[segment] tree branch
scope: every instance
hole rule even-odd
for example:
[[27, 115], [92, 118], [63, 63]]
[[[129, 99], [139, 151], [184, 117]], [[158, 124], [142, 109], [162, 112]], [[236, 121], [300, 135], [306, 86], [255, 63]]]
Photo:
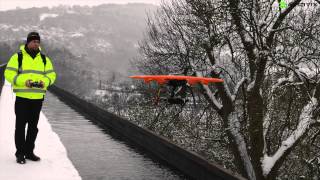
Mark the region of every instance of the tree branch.
[[[273, 25], [271, 29], [274, 30], [279, 28], [281, 24], [284, 20], [287, 15], [303, 0], [294, 0], [293, 2], [289, 3], [288, 8], [286, 9], [282, 12], [280, 14], [276, 21]], [[271, 48], [271, 44], [273, 43], [273, 39], [276, 32], [277, 31], [270, 31], [268, 37], [267, 35], [266, 42], [268, 47]]]
[[[207, 96], [213, 104], [214, 105], [216, 110], [220, 111], [222, 108], [223, 107], [221, 103], [219, 103], [210, 89], [207, 85], [203, 85], [202, 83], [202, 87], [203, 87], [205, 91]], [[198, 76], [196, 77], [200, 77], [202, 76]]]
[[245, 167], [247, 175], [249, 180], [255, 180], [256, 178], [255, 172], [248, 153], [246, 144], [243, 136], [240, 132], [240, 123], [236, 113], [231, 113], [228, 118], [229, 128], [230, 132], [232, 135], [234, 140], [237, 145], [238, 150], [241, 158]]
[[246, 52], [247, 56], [249, 60], [250, 76], [252, 80], [253, 78], [256, 70], [256, 66], [255, 62], [256, 56], [254, 52], [254, 48], [255, 49], [252, 41], [249, 36], [245, 31], [245, 29], [242, 18], [241, 13], [239, 6], [239, 1], [237, 0], [229, 0], [229, 4], [230, 10], [231, 15], [234, 22], [235, 23], [237, 32], [240, 37], [241, 41]]
[[238, 93], [238, 92], [240, 88], [244, 83], [248, 81], [249, 80], [245, 77], [244, 77], [236, 84], [233, 95], [231, 97], [232, 101], [234, 102]]
[[312, 113], [318, 103], [315, 99], [312, 99], [303, 109], [300, 115], [299, 119], [299, 123], [295, 131], [284, 141], [283, 141], [281, 145], [275, 154], [271, 157], [266, 154], [262, 160], [263, 175], [266, 177], [269, 175], [270, 171], [272, 171], [274, 167], [277, 167], [276, 163], [280, 162], [278, 161], [288, 155], [287, 151], [290, 151], [297, 143], [300, 139], [304, 135], [308, 132], [310, 126], [314, 120], [313, 118], [312, 120]]
[[[201, 82], [201, 86], [205, 91], [205, 95], [208, 97], [210, 101], [209, 101], [217, 111], [221, 113], [221, 111], [223, 107], [224, 106], [220, 103], [218, 101], [215, 96], [207, 85], [203, 85]], [[195, 76], [198, 77], [202, 77], [201, 73], [195, 70]], [[192, 67], [196, 67], [191, 61], [190, 63]]]

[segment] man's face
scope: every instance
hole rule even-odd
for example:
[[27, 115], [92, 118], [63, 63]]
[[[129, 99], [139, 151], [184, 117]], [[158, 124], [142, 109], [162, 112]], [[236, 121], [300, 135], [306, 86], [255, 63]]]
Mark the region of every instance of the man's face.
[[33, 40], [29, 42], [27, 46], [28, 46], [28, 49], [33, 50], [34, 50], [34, 51], [39, 49], [40, 43], [40, 41], [38, 40]]

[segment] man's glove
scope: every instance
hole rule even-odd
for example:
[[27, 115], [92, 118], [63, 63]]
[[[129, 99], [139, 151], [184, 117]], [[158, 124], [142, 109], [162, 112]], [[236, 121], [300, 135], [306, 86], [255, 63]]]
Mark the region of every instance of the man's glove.
[[36, 81], [31, 83], [31, 87], [38, 88], [44, 88], [44, 84], [45, 83]]
[[25, 82], [25, 86], [29, 88], [32, 88], [32, 80], [28, 79], [30, 80], [28, 80]]
[[40, 86], [40, 88], [44, 88], [45, 84], [44, 82], [40, 80], [40, 84], [39, 82]]
[[33, 82], [32, 80], [27, 80], [25, 83], [26, 86], [30, 88], [35, 88], [33, 87], [38, 88], [44, 88], [44, 84], [45, 85], [43, 81], [37, 82], [38, 81]]

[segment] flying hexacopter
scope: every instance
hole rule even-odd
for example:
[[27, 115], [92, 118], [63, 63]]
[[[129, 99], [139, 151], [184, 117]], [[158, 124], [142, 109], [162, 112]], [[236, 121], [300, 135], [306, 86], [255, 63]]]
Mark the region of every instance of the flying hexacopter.
[[[152, 81], [156, 81], [160, 86], [161, 87], [165, 85], [169, 86], [170, 90], [170, 97], [167, 98], [167, 101], [171, 104], [178, 104], [183, 105], [188, 101], [186, 98], [186, 92], [188, 89], [194, 99], [194, 96], [192, 90], [190, 86], [195, 84], [200, 83], [207, 85], [210, 83], [219, 83], [223, 82], [223, 80], [218, 78], [214, 78], [198, 77], [191, 76], [169, 75], [138, 75], [136, 76], [130, 76], [130, 78], [139, 79], [143, 79], [145, 83], [149, 83]], [[155, 99], [155, 103], [158, 103], [160, 96], [161, 89], [162, 88], [160, 88]]]

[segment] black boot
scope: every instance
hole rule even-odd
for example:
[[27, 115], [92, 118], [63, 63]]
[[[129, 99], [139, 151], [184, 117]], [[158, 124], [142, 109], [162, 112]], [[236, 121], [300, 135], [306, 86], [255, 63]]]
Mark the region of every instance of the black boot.
[[16, 158], [16, 162], [20, 164], [25, 164], [26, 162], [24, 155], [17, 155]]
[[33, 153], [29, 153], [31, 154], [26, 154], [25, 158], [33, 161], [40, 161], [40, 157], [37, 156]]

